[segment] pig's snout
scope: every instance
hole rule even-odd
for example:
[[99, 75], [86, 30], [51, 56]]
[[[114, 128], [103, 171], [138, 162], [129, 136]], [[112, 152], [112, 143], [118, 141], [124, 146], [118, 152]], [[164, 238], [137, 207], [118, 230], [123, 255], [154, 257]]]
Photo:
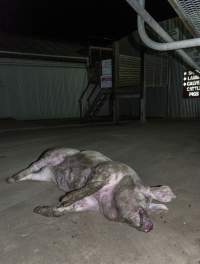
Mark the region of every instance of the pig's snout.
[[139, 212], [140, 216], [140, 230], [146, 233], [151, 231], [153, 228], [153, 224], [152, 222], [146, 214], [144, 210], [140, 208]]
[[149, 221], [144, 222], [142, 226], [142, 231], [146, 232], [146, 233], [151, 231], [153, 228], [153, 222], [152, 224], [151, 220], [147, 220]]

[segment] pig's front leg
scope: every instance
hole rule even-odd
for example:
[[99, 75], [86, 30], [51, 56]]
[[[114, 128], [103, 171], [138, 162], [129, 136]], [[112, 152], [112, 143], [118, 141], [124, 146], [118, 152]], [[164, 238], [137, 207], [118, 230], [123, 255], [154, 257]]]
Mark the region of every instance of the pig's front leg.
[[168, 210], [167, 206], [163, 204], [150, 203], [147, 209], [148, 212], [151, 213], [156, 213], [158, 214], [162, 212], [167, 212]]
[[91, 195], [91, 196], [86, 197], [76, 202], [75, 202], [69, 206], [60, 206], [56, 207], [50, 206], [39, 206], [34, 209], [34, 212], [41, 215], [49, 217], [59, 217], [69, 212], [74, 212], [93, 211], [99, 211], [99, 205], [97, 200]]
[[101, 181], [94, 181], [86, 184], [83, 188], [76, 190], [72, 191], [68, 193], [63, 197], [62, 197], [61, 201], [60, 206], [68, 206], [75, 202], [93, 194], [102, 188], [105, 184], [105, 182]]
[[[63, 215], [66, 212], [73, 211], [77, 211], [79, 210], [77, 209], [82, 207], [81, 202], [84, 201], [84, 198], [88, 197], [95, 193], [102, 188], [105, 184], [105, 182], [101, 181], [95, 181], [87, 184], [87, 185], [80, 189], [71, 192], [67, 194], [62, 198], [61, 203], [58, 204], [58, 206], [37, 206], [34, 210], [35, 213], [40, 214], [46, 216], [55, 216], [55, 217]], [[84, 207], [87, 208], [87, 206]]]
[[153, 200], [155, 200], [166, 203], [171, 202], [171, 200], [176, 198], [176, 196], [173, 192], [169, 186], [161, 185], [163, 186], [155, 187], [150, 187], [150, 195]]

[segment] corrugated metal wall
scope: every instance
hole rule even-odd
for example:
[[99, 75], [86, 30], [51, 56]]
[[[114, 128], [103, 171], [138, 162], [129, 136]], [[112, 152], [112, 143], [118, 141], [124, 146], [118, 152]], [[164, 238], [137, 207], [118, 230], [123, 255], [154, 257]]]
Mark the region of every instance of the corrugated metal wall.
[[60, 118], [74, 118], [79, 116], [79, 112], [78, 99], [87, 82], [87, 78], [86, 65], [82, 63], [62, 63], [38, 61], [16, 60], [12, 59], [2, 60], [1, 58], [0, 65], [0, 118], [4, 118], [11, 117], [17, 119], [37, 119]]
[[119, 87], [127, 87], [131, 87], [138, 86], [140, 83], [140, 75], [141, 69], [140, 71], [141, 63], [140, 57], [133, 56], [129, 56], [120, 54], [119, 59]]
[[194, 119], [199, 119], [200, 117], [200, 99], [198, 98], [194, 98], [186, 99], [182, 97], [183, 89], [183, 74], [185, 69], [184, 66], [175, 60], [171, 58], [170, 66], [170, 70], [169, 89], [170, 87], [169, 94], [169, 116], [172, 118]]
[[[196, 119], [200, 117], [200, 99], [198, 98], [185, 99], [182, 95], [183, 91], [183, 76], [185, 68], [181, 62], [176, 59], [172, 57], [164, 57], [162, 60], [161, 58], [159, 64], [155, 55], [149, 60], [151, 63], [151, 67], [149, 70], [146, 68], [145, 72], [146, 76], [145, 80], [146, 86], [146, 92], [147, 96], [146, 101], [146, 105], [147, 117], [163, 117], [179, 119]], [[158, 69], [157, 66], [161, 63]]]
[[[152, 53], [152, 50], [149, 50], [149, 53], [144, 54], [145, 78], [145, 83], [147, 90], [147, 97], [146, 104], [147, 102], [146, 108], [148, 117], [165, 117], [168, 111], [167, 106], [168, 96], [167, 98], [168, 82], [168, 59], [166, 55], [155, 52]], [[139, 57], [140, 55], [139, 44], [140, 42], [139, 37], [135, 31], [132, 35], [125, 38], [120, 41], [120, 51], [130, 55], [134, 54]], [[129, 108], [129, 112], [135, 117], [139, 117], [140, 107], [139, 100], [135, 99], [136, 100], [127, 100], [122, 107], [125, 108]], [[137, 85], [139, 88], [141, 84], [139, 79], [137, 79]], [[135, 69], [138, 75], [140, 70], [138, 72], [138, 68]]]
[[145, 54], [144, 57], [144, 64], [145, 70], [144, 77], [145, 75], [146, 97], [146, 107], [147, 117], [165, 117], [167, 116], [168, 108], [167, 104], [168, 100], [168, 58], [165, 56], [159, 54], [155, 55], [149, 54]]
[[[174, 118], [192, 119], [196, 119], [200, 117], [200, 98], [194, 98], [186, 99], [182, 97], [183, 89], [183, 75], [185, 68], [182, 63], [178, 60], [170, 56], [169, 59], [169, 117]], [[186, 30], [184, 26], [178, 18], [162, 22], [162, 26], [167, 30], [174, 39], [183, 39], [191, 37]], [[197, 54], [197, 60], [200, 57], [197, 48], [193, 48], [185, 50], [191, 54]]]
[[[12, 117], [18, 119], [37, 119], [60, 118], [75, 118], [79, 116], [78, 99], [87, 82], [87, 78], [86, 65], [79, 63], [63, 63], [6, 59], [0, 59], [0, 118]], [[153, 54], [145, 54], [145, 81], [147, 88], [147, 116], [152, 117], [185, 118], [193, 119], [200, 118], [200, 99], [196, 98], [186, 99], [182, 97], [182, 88], [184, 67], [181, 62], [171, 56], [169, 57], [164, 53], [155, 53]], [[184, 28], [177, 19], [174, 19], [162, 22], [162, 26], [176, 39], [183, 39], [186, 37]], [[139, 105], [138, 100], [127, 101], [122, 102], [122, 112], [128, 112], [134, 116], [139, 116]], [[138, 54], [135, 52], [127, 52], [131, 45], [126, 46], [126, 55]], [[195, 53], [197, 57], [199, 56], [197, 50], [191, 48], [191, 52]]]
[[[147, 95], [146, 105], [147, 117], [159, 117], [191, 119], [200, 119], [200, 99], [196, 98], [186, 99], [182, 97], [183, 81], [183, 73], [185, 68], [179, 59], [176, 59], [173, 52], [157, 52], [149, 49], [149, 53], [145, 53], [145, 82], [147, 89], [146, 91]], [[190, 37], [184, 26], [178, 18], [162, 21], [161, 26], [165, 28], [168, 33], [176, 40]], [[126, 54], [139, 54], [139, 50], [135, 49], [137, 48], [136, 41], [138, 37], [135, 31], [132, 36], [135, 40], [131, 42], [129, 37], [123, 39], [122, 45]], [[196, 48], [186, 49], [186, 51], [194, 56], [197, 61], [200, 61], [200, 50]], [[135, 102], [130, 102], [133, 116], [138, 116], [139, 110], [139, 105], [136, 99]], [[155, 40], [157, 35], [151, 33], [151, 34]]]

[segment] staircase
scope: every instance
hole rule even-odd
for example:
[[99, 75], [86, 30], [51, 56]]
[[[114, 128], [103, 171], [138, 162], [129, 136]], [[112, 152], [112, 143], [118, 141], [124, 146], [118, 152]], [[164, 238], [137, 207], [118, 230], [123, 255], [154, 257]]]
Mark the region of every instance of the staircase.
[[111, 93], [111, 89], [99, 89], [96, 95], [93, 100], [92, 104], [90, 104], [85, 114], [85, 118], [88, 119], [93, 119], [98, 116], [97, 115], [106, 102], [110, 99]]
[[100, 111], [105, 104], [105, 103], [110, 101], [111, 95], [111, 88], [105, 88], [107, 89], [100, 88], [99, 83], [100, 82], [95, 82], [97, 83], [88, 83], [86, 89], [85, 89], [80, 97], [79, 101], [80, 109], [80, 117], [82, 121], [88, 121], [97, 119]]

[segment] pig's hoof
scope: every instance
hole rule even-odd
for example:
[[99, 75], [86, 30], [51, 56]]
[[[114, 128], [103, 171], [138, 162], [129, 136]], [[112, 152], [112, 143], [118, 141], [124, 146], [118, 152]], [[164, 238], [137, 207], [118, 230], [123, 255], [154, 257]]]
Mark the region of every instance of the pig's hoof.
[[10, 183], [15, 183], [20, 181], [24, 179], [23, 178], [27, 175], [21, 174], [23, 173], [19, 173], [17, 174], [10, 176], [12, 177], [7, 178], [7, 182]]
[[63, 215], [63, 213], [57, 211], [55, 207], [49, 206], [38, 206], [34, 208], [33, 212], [39, 214], [40, 214], [47, 217], [58, 217]]
[[12, 176], [6, 179], [7, 183], [9, 183], [9, 184], [17, 182], [17, 181], [16, 177]]

